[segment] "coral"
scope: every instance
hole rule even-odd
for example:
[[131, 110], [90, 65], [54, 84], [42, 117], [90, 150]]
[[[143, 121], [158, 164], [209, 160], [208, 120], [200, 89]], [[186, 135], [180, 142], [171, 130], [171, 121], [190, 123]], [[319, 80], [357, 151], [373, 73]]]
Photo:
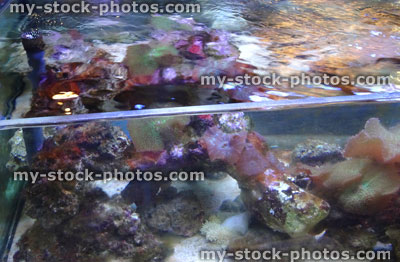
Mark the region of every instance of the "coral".
[[195, 22], [193, 19], [189, 18], [183, 18], [175, 16], [169, 17], [167, 17], [159, 15], [152, 16], [151, 23], [151, 24], [154, 28], [158, 30], [169, 31], [181, 30], [190, 31], [194, 29], [193, 27], [194, 27]]
[[198, 116], [194, 116], [191, 118], [191, 122], [190, 125], [194, 130], [198, 136], [202, 136], [204, 133], [206, 131], [211, 127], [215, 125], [214, 120], [212, 115], [202, 115]]
[[129, 139], [119, 127], [104, 123], [89, 123], [84, 125], [68, 126], [58, 130], [54, 136], [46, 140], [42, 149], [35, 158], [33, 169], [40, 170], [69, 170], [82, 171], [85, 169], [105, 171], [114, 171], [114, 168], [124, 168], [121, 162], [125, 152], [131, 144]]
[[113, 180], [105, 182], [102, 180], [97, 180], [99, 181], [90, 182], [90, 186], [94, 189], [99, 189], [103, 192], [110, 198], [120, 195], [130, 182], [129, 181]]
[[[205, 85], [199, 85], [202, 75], [211, 75], [232, 77], [247, 72], [248, 65], [238, 62], [240, 54], [238, 49], [232, 42], [232, 34], [222, 30], [213, 30], [203, 24], [197, 23], [192, 19], [175, 16], [162, 17], [154, 16], [149, 19], [155, 30], [145, 40], [131, 39], [134, 34], [109, 32], [100, 32], [104, 39], [113, 39], [116, 35], [119, 40], [112, 44], [108, 42], [90, 41], [74, 29], [65, 34], [47, 30], [43, 37], [46, 47], [45, 59], [47, 67], [46, 75], [42, 77], [39, 87], [32, 100], [31, 109], [25, 116], [30, 117], [53, 115], [75, 114], [119, 110], [124, 107], [131, 109], [137, 105], [144, 106], [155, 105], [160, 106], [155, 101], [161, 100], [164, 107], [169, 101], [165, 102], [164, 97], [157, 99], [150, 95], [149, 102], [136, 95], [137, 87], [146, 87], [144, 94], [149, 95], [149, 88], [155, 88], [158, 93], [167, 85], [182, 85], [185, 92], [192, 94], [192, 89], [201, 89], [208, 88], [214, 91], [211, 99], [215, 99], [221, 103], [229, 100], [227, 93], [223, 100], [215, 84]], [[209, 103], [207, 98], [202, 95], [196, 101]], [[182, 104], [193, 103], [182, 98]], [[135, 91], [135, 95], [125, 96], [130, 91]]]
[[144, 211], [143, 219], [150, 228], [163, 232], [169, 232], [178, 235], [188, 237], [192, 236], [197, 233], [204, 222], [204, 211], [202, 208], [201, 203], [193, 193], [187, 191], [185, 192], [181, 192], [171, 199], [164, 199], [156, 203], [154, 207], [148, 208]]
[[106, 261], [111, 258], [126, 259], [131, 259], [142, 262], [153, 261], [161, 261], [163, 256], [164, 249], [160, 241], [153, 235], [147, 231], [138, 215], [128, 206], [119, 202], [104, 202], [89, 198], [89, 200], [84, 202], [79, 212], [73, 217], [61, 225], [49, 230], [42, 228], [40, 224], [36, 223], [21, 239], [18, 244], [20, 249], [14, 257], [14, 261], [38, 262], [63, 261], [82, 261], [86, 262], [97, 261]]
[[335, 163], [344, 160], [344, 158], [342, 154], [342, 150], [340, 146], [334, 144], [330, 144], [322, 141], [316, 140], [308, 140], [307, 142], [300, 144], [296, 146], [293, 152], [293, 157], [294, 161], [303, 163], [311, 166], [315, 166], [324, 164], [328, 162], [332, 162]]
[[351, 159], [346, 161], [340, 162], [336, 164], [327, 164], [318, 168], [313, 168], [313, 170], [311, 177], [314, 183], [319, 187], [323, 187], [323, 190], [327, 190], [336, 191], [342, 188], [357, 182], [361, 181], [363, 176], [363, 172], [367, 165], [372, 165], [372, 161], [365, 159]]
[[204, 59], [207, 57], [206, 56], [203, 49], [204, 49], [204, 42], [209, 40], [207, 35], [194, 35], [187, 40], [187, 45], [180, 45], [180, 50], [182, 55], [186, 58], [190, 60], [197, 60]]
[[165, 167], [166, 164], [169, 157], [168, 153], [164, 150], [162, 151], [157, 151], [135, 152], [132, 154], [127, 154], [127, 158], [125, 160], [127, 163], [130, 169], [140, 169], [144, 170], [145, 169], [161, 167]]
[[276, 230], [287, 233], [292, 236], [296, 236], [305, 234], [328, 215], [330, 207], [328, 203], [300, 188], [289, 180], [287, 171], [283, 163], [278, 160], [269, 149], [265, 141], [262, 136], [255, 132], [249, 132], [245, 131], [249, 125], [233, 125], [237, 127], [242, 126], [242, 128], [229, 128], [229, 132], [235, 130], [240, 132], [226, 133], [226, 126], [230, 126], [235, 123], [246, 123], [246, 121], [238, 119], [236, 116], [231, 114], [225, 117], [218, 117], [223, 120], [225, 128], [220, 125], [210, 127], [203, 135], [200, 142], [206, 149], [211, 161], [217, 160], [228, 164], [231, 170], [230, 174], [237, 180], [240, 188], [242, 198], [248, 210], [254, 214], [264, 223], [268, 226]]
[[202, 137], [201, 142], [208, 151], [209, 156], [211, 161], [220, 160], [226, 161], [227, 163], [232, 164], [237, 162], [245, 146], [247, 132], [233, 133], [232, 134], [224, 133], [221, 129], [215, 126], [208, 129]]
[[311, 172], [311, 178], [315, 186], [315, 192], [325, 197], [329, 197], [336, 201], [340, 208], [349, 213], [361, 215], [371, 215], [390, 210], [395, 201], [400, 190], [400, 172], [398, 164], [400, 159], [400, 126], [387, 129], [381, 125], [379, 119], [373, 118], [367, 121], [365, 128], [358, 134], [350, 138], [345, 148], [344, 156], [351, 158], [335, 164], [327, 164], [320, 167], [312, 167], [307, 169]]
[[364, 215], [374, 214], [390, 206], [393, 200], [397, 197], [397, 193], [400, 189], [400, 177], [398, 172], [398, 168], [391, 166], [381, 166], [383, 165], [374, 164], [366, 165], [362, 172], [363, 176], [361, 181], [345, 189], [343, 193], [340, 195], [338, 200], [340, 205], [348, 212]]
[[204, 223], [200, 230], [201, 234], [205, 236], [207, 240], [213, 243], [215, 243], [226, 247], [229, 243], [231, 241], [239, 236], [238, 234], [226, 227], [222, 225], [220, 220], [216, 217], [212, 217]]
[[130, 72], [130, 78], [134, 80], [137, 84], [142, 84], [147, 85], [153, 83], [155, 83], [159, 80], [155, 78], [154, 74], [159, 66], [155, 58], [169, 55], [177, 54], [177, 50], [172, 51], [168, 49], [173, 49], [173, 47], [168, 47], [166, 46], [162, 47], [158, 47], [154, 52], [151, 45], [145, 44], [140, 44], [138, 45], [133, 45], [128, 47], [127, 53], [124, 62], [128, 67]]
[[138, 152], [147, 151], [161, 151], [165, 149], [164, 144], [161, 136], [155, 126], [154, 120], [150, 119], [136, 119], [128, 122], [128, 126], [129, 132], [135, 146], [135, 148]]
[[222, 72], [230, 74], [236, 63], [236, 58], [240, 55], [237, 50], [228, 40], [228, 35], [222, 31], [211, 30], [203, 25], [197, 24], [195, 27], [194, 21], [183, 18], [172, 17], [168, 18], [152, 17], [152, 23], [158, 30], [153, 33], [151, 39], [145, 43], [138, 43], [128, 47], [127, 54], [123, 62], [130, 68], [130, 79], [124, 84], [128, 88], [152, 85], [180, 83], [198, 83], [201, 75], [208, 75], [217, 72]]
[[230, 133], [224, 132], [221, 127], [213, 126], [204, 133], [200, 140], [201, 145], [206, 148], [211, 161], [220, 160], [235, 166], [239, 173], [248, 176], [257, 175], [261, 173], [267, 168], [266, 153], [268, 149], [263, 138], [254, 132], [249, 133], [240, 129], [240, 132]]
[[204, 259], [199, 256], [200, 252], [204, 250], [224, 251], [225, 247], [217, 244], [208, 242], [203, 236], [196, 235], [190, 238], [187, 238], [178, 243], [174, 245], [174, 253], [164, 261], [169, 262], [215, 262], [215, 259]]
[[351, 137], [346, 146], [344, 152], [344, 157], [363, 158], [370, 158], [382, 163], [400, 163], [400, 126], [394, 127], [390, 129], [385, 129], [377, 118], [373, 118], [368, 120], [365, 126], [365, 129], [355, 136]]
[[76, 184], [72, 183], [50, 182], [44, 179], [43, 179], [27, 188], [25, 192], [26, 199], [26, 203], [25, 207], [27, 215], [38, 220], [42, 227], [46, 229], [59, 225], [68, 219], [77, 214], [79, 207], [79, 194], [76, 190]]
[[180, 116], [178, 117], [168, 117], [145, 119], [136, 119], [128, 122], [128, 129], [133, 141], [136, 151], [140, 152], [151, 151], [161, 151], [165, 149], [166, 145], [173, 144], [178, 144], [183, 142], [187, 139], [186, 134], [184, 129], [190, 122], [190, 116]]
[[274, 169], [267, 169], [264, 174], [259, 176], [257, 179], [259, 182], [252, 186], [246, 188], [242, 185], [242, 191], [241, 195], [244, 202], [248, 209], [254, 213], [257, 217], [269, 227], [278, 231], [286, 233], [292, 236], [299, 236], [304, 235], [312, 230], [319, 222], [327, 217], [329, 213], [330, 207], [328, 203], [314, 195], [300, 188], [292, 182], [288, 181], [284, 174]]
[[311, 177], [316, 186], [315, 191], [326, 196], [330, 196], [337, 200], [340, 207], [344, 210], [350, 213], [364, 215], [370, 215], [375, 214], [389, 207], [400, 189], [400, 179], [398, 167], [391, 165], [383, 165], [368, 159], [350, 159], [333, 165], [329, 164], [318, 168], [312, 168], [312, 173]]
[[218, 125], [224, 132], [229, 133], [239, 132], [243, 131], [247, 131], [249, 130], [251, 126], [249, 118], [242, 112], [238, 113], [227, 113], [220, 115], [216, 115], [215, 117]]
[[245, 178], [249, 176], [256, 176], [264, 172], [268, 167], [270, 163], [268, 157], [272, 154], [269, 154], [267, 145], [264, 139], [260, 135], [255, 132], [252, 132], [247, 134], [247, 141], [241, 154], [238, 161], [235, 163], [235, 167], [241, 177]]
[[74, 62], [48, 67], [46, 74], [41, 81], [39, 87], [32, 100], [31, 110], [25, 115], [29, 117], [47, 115], [54, 115], [80, 113], [86, 113], [89, 111], [98, 111], [117, 95], [122, 89], [124, 81], [128, 76], [128, 69], [122, 64], [114, 63], [107, 59], [101, 53], [98, 56], [87, 61], [83, 62]]
[[9, 140], [8, 144], [9, 144], [11, 148], [10, 155], [10, 159], [7, 163], [6, 166], [8, 170], [14, 171], [18, 170], [20, 168], [28, 166], [26, 157], [27, 155], [24, 138], [23, 137], [23, 132], [21, 128], [14, 133], [13, 137]]

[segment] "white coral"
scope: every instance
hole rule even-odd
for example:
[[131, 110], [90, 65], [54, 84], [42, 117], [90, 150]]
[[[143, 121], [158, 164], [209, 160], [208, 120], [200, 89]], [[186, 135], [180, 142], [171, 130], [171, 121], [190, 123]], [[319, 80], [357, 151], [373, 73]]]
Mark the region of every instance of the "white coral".
[[202, 235], [204, 235], [209, 242], [212, 242], [218, 244], [222, 246], [227, 246], [231, 240], [239, 236], [233, 231], [226, 227], [222, 225], [220, 220], [216, 217], [212, 217], [207, 221], [205, 222], [200, 231]]

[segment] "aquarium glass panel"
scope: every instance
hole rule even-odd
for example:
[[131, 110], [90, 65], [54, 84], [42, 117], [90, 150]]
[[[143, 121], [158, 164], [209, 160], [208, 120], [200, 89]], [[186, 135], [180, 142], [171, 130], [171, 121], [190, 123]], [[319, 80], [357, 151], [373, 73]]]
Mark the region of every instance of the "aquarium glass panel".
[[[1, 143], [0, 152], [0, 206], [0, 258], [2, 258], [2, 254], [6, 254], [8, 249], [11, 245], [13, 231], [18, 218], [18, 207], [21, 197], [21, 192], [24, 182], [18, 181], [13, 179], [13, 174], [11, 170], [19, 161], [19, 159], [25, 158], [24, 149], [25, 145], [23, 140], [13, 136], [15, 130], [5, 130], [0, 133], [0, 145]], [[11, 149], [11, 142], [15, 145], [13, 149]]]
[[395, 92], [399, 90], [399, 64], [400, 44], [399, 21], [400, 3], [396, 0], [381, 1], [345, 0], [334, 1], [326, 0], [251, 0], [210, 0], [186, 1], [169, 5], [162, 0], [148, 3], [125, 1], [104, 1], [90, 0], [75, 6], [69, 1], [54, 5], [54, 1], [38, 0], [13, 1], [7, 9], [8, 0], [2, 0], [0, 6], [0, 27], [0, 58], [1, 112], [4, 118], [34, 117], [186, 106], [299, 99], [311, 97], [324, 97], [358, 95], [385, 92]]
[[[322, 254], [333, 262], [336, 257], [352, 256], [363, 262], [362, 255], [375, 258], [386, 256], [386, 261], [396, 261], [399, 257], [399, 201], [400, 179], [399, 172], [400, 104], [380, 102], [268, 111], [233, 112], [220, 114], [180, 115], [161, 117], [151, 117], [114, 121], [94, 121], [72, 125], [26, 128], [19, 130], [2, 130], [1, 135], [9, 133], [14, 137], [10, 141], [11, 152], [15, 152], [21, 140], [25, 142], [25, 158], [17, 160], [15, 154], [4, 155], [4, 170], [13, 175], [11, 180], [27, 182], [21, 194], [25, 201], [8, 256], [8, 261], [46, 262], [55, 261], [214, 261], [221, 256], [230, 262], [247, 252], [249, 261], [269, 261], [256, 259], [260, 255], [269, 256], [272, 249], [302, 261], [309, 261], [307, 254], [314, 258]], [[13, 212], [14, 206], [6, 206], [6, 212]], [[10, 196], [15, 196], [15, 190], [11, 190]], [[2, 187], [2, 193], [9, 190]]]

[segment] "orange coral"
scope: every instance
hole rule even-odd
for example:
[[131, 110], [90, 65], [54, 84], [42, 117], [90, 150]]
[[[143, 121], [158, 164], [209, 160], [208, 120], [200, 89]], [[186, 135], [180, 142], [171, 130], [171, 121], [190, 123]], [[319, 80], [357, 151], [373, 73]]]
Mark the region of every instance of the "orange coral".
[[380, 121], [376, 118], [373, 118], [368, 120], [365, 126], [365, 129], [355, 136], [351, 138], [346, 146], [344, 154], [345, 157], [362, 158], [368, 158], [373, 159], [381, 163], [400, 163], [400, 125], [391, 129], [387, 129], [381, 125]]
[[325, 195], [330, 194], [336, 199], [341, 208], [350, 213], [362, 215], [371, 215], [383, 210], [390, 206], [392, 202], [396, 197], [400, 189], [400, 176], [398, 168], [394, 165], [380, 164], [372, 160], [364, 159], [350, 159], [333, 165], [329, 164], [318, 168], [311, 168], [312, 173], [311, 177], [316, 186], [316, 190]]
[[327, 194], [336, 199], [341, 208], [350, 213], [362, 215], [370, 215], [385, 210], [393, 204], [400, 190], [400, 171], [399, 167], [400, 159], [400, 125], [389, 129], [383, 127], [378, 118], [371, 118], [366, 124], [364, 129], [358, 134], [350, 138], [343, 154], [350, 159], [333, 165], [329, 164], [316, 168], [308, 168], [311, 173], [311, 178], [316, 186], [316, 190], [326, 195]]
[[312, 172], [311, 178], [312, 178], [315, 184], [325, 189], [332, 190], [337, 190], [358, 182], [362, 179], [363, 175], [363, 171], [367, 165], [371, 164], [371, 160], [361, 159], [349, 159], [351, 160], [341, 162], [336, 164], [327, 164], [321, 167], [317, 168], [311, 168]]

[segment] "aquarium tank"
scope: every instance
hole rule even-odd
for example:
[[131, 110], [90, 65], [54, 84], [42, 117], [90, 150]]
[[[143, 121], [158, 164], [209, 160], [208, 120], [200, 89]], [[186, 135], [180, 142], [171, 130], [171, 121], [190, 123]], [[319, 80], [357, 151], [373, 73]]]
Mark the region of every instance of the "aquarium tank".
[[118, 262], [353, 261], [400, 261], [400, 2], [396, 0], [225, 0], [139, 1], [117, 0], [56, 1], [50, 0], [0, 0], [0, 262]]

